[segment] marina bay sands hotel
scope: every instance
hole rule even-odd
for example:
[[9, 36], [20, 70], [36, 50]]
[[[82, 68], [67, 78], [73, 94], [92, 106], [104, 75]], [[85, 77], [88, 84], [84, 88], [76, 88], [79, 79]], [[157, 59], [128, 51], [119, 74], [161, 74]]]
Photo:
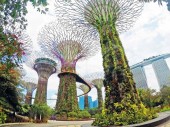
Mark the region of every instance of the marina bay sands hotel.
[[154, 56], [147, 59], [145, 59], [141, 62], [131, 66], [132, 67], [130, 67], [133, 74], [134, 79], [136, 83], [136, 87], [139, 88], [148, 88], [147, 80], [144, 68], [144, 66], [152, 64], [153, 69], [155, 74], [160, 88], [161, 88], [165, 85], [170, 86], [170, 71], [168, 66], [165, 60], [165, 59], [170, 57], [170, 54], [164, 54], [162, 55]]

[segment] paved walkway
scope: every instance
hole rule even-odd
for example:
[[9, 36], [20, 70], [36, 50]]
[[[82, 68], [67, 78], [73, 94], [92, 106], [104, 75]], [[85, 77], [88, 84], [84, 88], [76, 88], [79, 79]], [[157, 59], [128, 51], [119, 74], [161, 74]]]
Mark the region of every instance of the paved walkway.
[[[49, 122], [47, 123], [37, 123], [39, 124], [33, 123], [14, 123], [4, 124], [0, 125], [0, 127], [93, 127], [95, 126], [91, 126], [91, 125], [93, 121], [94, 120], [84, 121], [57, 121], [49, 120]], [[123, 127], [140, 127], [140, 126], [144, 127], [148, 126], [146, 127], [170, 127], [170, 112], [163, 112], [165, 113], [160, 113], [158, 118], [148, 121], [144, 122], [145, 123], [136, 124], [125, 126]], [[153, 123], [165, 118], [169, 118], [167, 119], [168, 121], [158, 126], [152, 126]], [[157, 123], [156, 125], [158, 125]]]
[[162, 124], [156, 127], [170, 127], [170, 120], [168, 121], [167, 122]]
[[8, 124], [0, 125], [0, 127], [81, 127], [81, 125], [86, 124], [91, 124], [92, 122], [92, 120], [86, 121], [55, 121], [49, 120], [49, 122], [47, 123], [39, 123], [41, 124], [37, 123], [38, 124], [34, 123], [20, 123]]

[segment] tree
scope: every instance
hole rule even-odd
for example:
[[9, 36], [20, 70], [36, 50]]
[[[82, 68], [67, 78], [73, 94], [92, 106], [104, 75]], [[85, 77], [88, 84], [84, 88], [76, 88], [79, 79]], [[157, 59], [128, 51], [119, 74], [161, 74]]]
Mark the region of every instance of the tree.
[[88, 109], [89, 108], [88, 99], [88, 93], [86, 92], [90, 89], [88, 87], [82, 84], [83, 85], [78, 86], [80, 87], [78, 88], [84, 92], [84, 108], [86, 109], [87, 108]]
[[150, 89], [138, 89], [139, 95], [141, 99], [141, 100], [145, 106], [151, 109], [152, 108], [156, 106], [159, 106], [161, 103], [162, 105], [160, 93], [155, 91], [156, 90]]
[[20, 106], [18, 93], [17, 88], [18, 82], [19, 84], [20, 75], [18, 70], [16, 69], [10, 69], [8, 75], [4, 74], [0, 76], [0, 94], [1, 92], [0, 97], [0, 105], [5, 109], [9, 109], [14, 111], [18, 111]]
[[25, 62], [25, 64], [31, 68], [33, 71], [33, 69], [37, 72], [38, 76], [38, 81], [37, 90], [36, 92], [34, 104], [43, 104], [47, 102], [47, 86], [48, 80], [51, 75], [56, 72], [56, 67], [57, 63], [50, 57], [46, 55], [39, 51], [32, 51], [31, 55], [28, 58]]
[[48, 119], [52, 113], [52, 109], [47, 105], [45, 104], [34, 104], [33, 106], [32, 104], [30, 111], [30, 115], [34, 120], [34, 122], [47, 122]]
[[[0, 0], [0, 50], [1, 48], [0, 55], [0, 64], [7, 64], [6, 69], [10, 69], [17, 66], [22, 62], [21, 59], [22, 55], [24, 55], [25, 54], [22, 45], [24, 43], [18, 40], [20, 37], [18, 35], [19, 32], [26, 28], [27, 22], [27, 21], [25, 18], [26, 15], [28, 11], [26, 7], [28, 2], [31, 2], [33, 6], [39, 6], [41, 5], [46, 6], [47, 4], [46, 0]], [[10, 32], [5, 32], [6, 31], [6, 27], [8, 27], [8, 29], [10, 29]], [[17, 34], [16, 31], [12, 33], [11, 32], [13, 30], [16, 30], [17, 28], [18, 32]], [[45, 13], [45, 11], [38, 8], [38, 10]]]
[[106, 114], [112, 114], [115, 110], [114, 103], [120, 102], [125, 98], [130, 95], [131, 100], [130, 100], [132, 104], [139, 105], [141, 102], [137, 92], [136, 88], [128, 62], [123, 46], [119, 37], [119, 33], [128, 30], [136, 20], [136, 19], [141, 13], [143, 7], [143, 3], [136, 0], [118, 0], [114, 1], [110, 0], [96, 0], [92, 1], [86, 0], [77, 0], [74, 2], [56, 1], [56, 14], [62, 16], [64, 15], [66, 18], [72, 19], [78, 24], [87, 26], [91, 30], [95, 33], [99, 33], [100, 37], [100, 43], [102, 52], [103, 60], [103, 65], [105, 74], [104, 78], [105, 96], [105, 107], [107, 110]]
[[32, 96], [33, 92], [37, 87], [37, 80], [33, 78], [29, 77], [25, 77], [22, 79], [21, 86], [22, 87], [26, 90], [25, 100], [25, 104], [31, 105], [32, 100]]
[[169, 105], [170, 107], [170, 86], [163, 86], [160, 91], [161, 93], [161, 100], [162, 100], [164, 105]]
[[[143, 109], [139, 113], [144, 114], [145, 108], [141, 108], [143, 106], [143, 105], [137, 92], [136, 86], [133, 78], [123, 46], [121, 41], [119, 37], [119, 33], [123, 32], [129, 29], [133, 24], [141, 13], [144, 4], [136, 0], [91, 0], [93, 1], [85, 0], [77, 0], [68, 2], [62, 1], [56, 1], [56, 15], [61, 16], [65, 18], [65, 20], [70, 19], [74, 20], [76, 24], [80, 25], [84, 25], [90, 29], [94, 34], [99, 32], [100, 38], [100, 43], [102, 52], [104, 73], [105, 100], [105, 114], [104, 112], [105, 117], [109, 117], [109, 115], [113, 115], [113, 113], [117, 113], [119, 115], [124, 112], [126, 112], [130, 115], [135, 117], [135, 113], [137, 114], [137, 112], [132, 113], [133, 112], [128, 112], [133, 107], [128, 107], [124, 101], [128, 101], [131, 105], [135, 105], [136, 109]], [[103, 119], [96, 119], [96, 120], [99, 126], [103, 121], [104, 123]], [[111, 125], [115, 123], [115, 119], [111, 119], [114, 120], [106, 125]], [[117, 104], [118, 104], [125, 108], [117, 109]]]
[[[27, 3], [30, 2], [31, 2], [34, 7], [37, 6], [41, 6], [39, 5], [45, 6], [47, 5], [47, 1], [45, 0], [0, 0], [0, 25], [1, 27], [6, 25], [11, 24], [13, 26], [17, 23], [19, 24], [21, 29], [25, 29], [27, 24], [27, 19], [26, 21], [25, 17], [28, 12], [27, 7]], [[42, 11], [40, 12], [45, 13], [45, 10], [47, 10], [47, 9], [43, 10], [40, 10], [39, 8], [36, 10]]]
[[66, 22], [63, 20], [59, 20], [61, 21], [50, 22], [49, 24], [44, 26], [40, 32], [38, 38], [38, 42], [41, 47], [42, 51], [44, 51], [46, 55], [47, 54], [60, 61], [60, 69], [61, 73], [59, 73], [60, 82], [59, 84], [57, 100], [56, 105], [56, 110], [59, 112], [65, 111], [69, 112], [73, 111], [74, 112], [78, 110], [78, 105], [76, 87], [76, 65], [77, 61], [81, 60], [84, 58], [86, 58], [94, 55], [98, 49], [98, 44], [99, 38], [95, 36], [85, 27], [83, 26], [76, 26], [73, 21]]
[[101, 72], [97, 72], [95, 73], [89, 74], [85, 76], [84, 76], [88, 81], [92, 82], [93, 86], [97, 89], [97, 94], [98, 96], [97, 95], [98, 99], [98, 107], [99, 111], [102, 110], [103, 104], [103, 99], [102, 90], [103, 84], [104, 74]]

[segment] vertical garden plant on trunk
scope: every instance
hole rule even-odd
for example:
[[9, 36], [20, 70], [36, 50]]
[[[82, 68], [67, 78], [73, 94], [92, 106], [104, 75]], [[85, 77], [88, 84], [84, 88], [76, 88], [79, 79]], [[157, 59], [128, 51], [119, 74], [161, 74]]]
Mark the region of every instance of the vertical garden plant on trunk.
[[77, 94], [76, 87], [76, 65], [77, 61], [91, 56], [95, 54], [95, 53], [98, 49], [99, 38], [98, 36], [91, 33], [90, 30], [85, 27], [79, 26], [74, 25], [73, 22], [69, 21], [70, 22], [64, 22], [64, 19], [60, 21], [50, 22], [49, 24], [43, 27], [39, 34], [39, 39], [38, 41], [41, 47], [44, 51], [44, 52], [49, 54], [55, 58], [57, 58], [61, 63], [61, 73], [59, 73], [60, 82], [58, 90], [58, 95], [56, 105], [56, 111], [58, 112], [62, 112], [64, 111], [69, 112], [73, 111], [74, 112], [78, 110]]
[[[135, 105], [139, 110], [143, 106], [138, 95], [136, 88], [128, 62], [122, 43], [119, 37], [119, 33], [128, 30], [132, 26], [136, 19], [141, 13], [143, 7], [143, 3], [136, 0], [77, 0], [66, 2], [68, 1], [56, 1], [56, 12], [57, 16], [64, 16], [75, 21], [77, 24], [84, 25], [89, 28], [93, 27], [92, 31], [95, 33], [97, 28], [97, 30], [100, 36], [100, 43], [102, 52], [104, 73], [105, 73], [104, 79], [105, 95], [105, 112], [107, 119], [109, 115], [113, 115], [113, 113], [120, 114], [120, 118], [123, 111], [127, 114], [135, 114], [139, 112], [128, 112], [130, 108], [135, 108], [130, 105]], [[108, 124], [117, 124], [117, 120], [112, 118]], [[137, 119], [136, 116], [138, 115], [133, 115], [132, 118]], [[126, 124], [120, 122], [118, 124]], [[98, 120], [96, 118], [95, 124]], [[102, 123], [101, 121], [96, 124]], [[129, 103], [124, 103], [126, 101]], [[126, 122], [129, 123], [131, 122]]]

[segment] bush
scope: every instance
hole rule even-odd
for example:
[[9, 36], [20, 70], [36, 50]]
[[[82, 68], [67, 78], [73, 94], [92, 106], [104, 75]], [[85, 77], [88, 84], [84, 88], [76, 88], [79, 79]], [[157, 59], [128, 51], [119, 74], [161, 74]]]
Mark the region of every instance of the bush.
[[[34, 104], [33, 106], [32, 104], [30, 111], [30, 115], [35, 121], [33, 122], [47, 122], [48, 118], [50, 118], [51, 114], [52, 114], [52, 110], [49, 106], [45, 104], [40, 104], [42, 105], [38, 104]], [[37, 120], [34, 119], [35, 117], [36, 119]]]
[[91, 117], [90, 113], [88, 111], [84, 110], [83, 111], [79, 111], [77, 115], [78, 117], [79, 118], [86, 119]]
[[101, 112], [99, 109], [95, 108], [91, 109], [88, 109], [88, 111], [93, 118], [96, 114]]
[[68, 120], [76, 120], [78, 117], [76, 112], [69, 112], [68, 115]]
[[170, 111], [170, 106], [166, 106], [162, 108], [161, 111], [161, 112]]
[[131, 124], [140, 123], [154, 118], [158, 116], [157, 115], [155, 111], [153, 110], [146, 109], [144, 105], [142, 104], [137, 105], [135, 104], [131, 104], [129, 100], [128, 102], [128, 98], [126, 98], [119, 103], [114, 103], [115, 108], [115, 112], [112, 114], [107, 115], [105, 110], [107, 110], [108, 109], [103, 110], [101, 114], [96, 115], [96, 118], [94, 122], [93, 121], [93, 125], [101, 126], [118, 125], [127, 125]]
[[0, 124], [6, 123], [5, 122], [5, 121], [7, 117], [7, 116], [4, 112], [0, 112]]

